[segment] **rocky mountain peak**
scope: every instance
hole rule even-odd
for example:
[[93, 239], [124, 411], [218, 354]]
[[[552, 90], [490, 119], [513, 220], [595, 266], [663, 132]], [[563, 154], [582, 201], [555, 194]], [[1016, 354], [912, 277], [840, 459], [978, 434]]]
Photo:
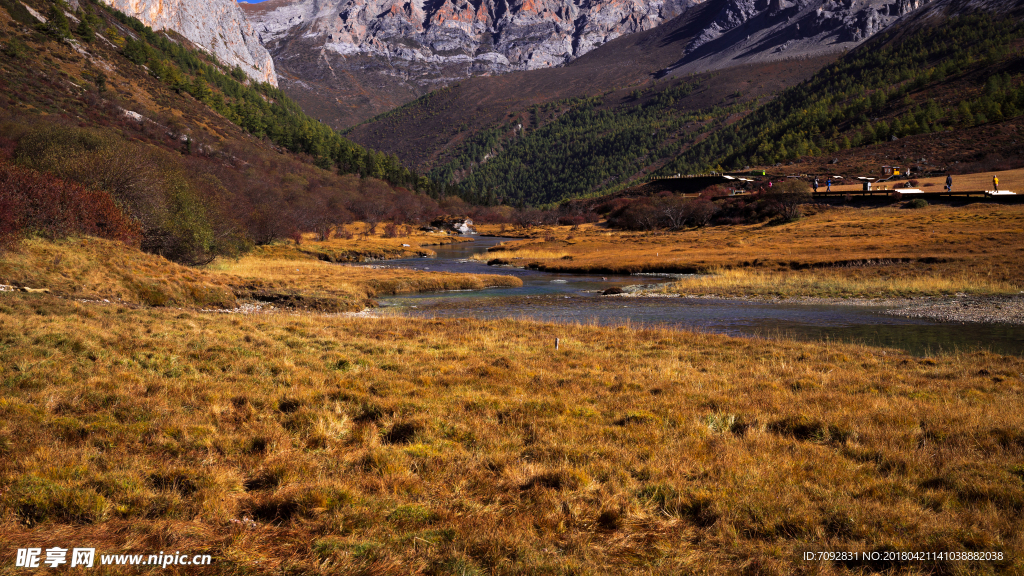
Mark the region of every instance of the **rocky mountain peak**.
[[274, 63], [268, 51], [262, 45], [257, 34], [243, 12], [233, 0], [103, 0], [109, 5], [141, 21], [155, 30], [169, 29], [177, 32], [195, 44], [216, 56], [219, 61], [230, 67], [238, 66], [250, 77], [259, 82], [267, 82], [277, 87], [278, 82]]
[[680, 14], [693, 2], [688, 0], [273, 0], [261, 4], [243, 5], [266, 45], [281, 48], [275, 42], [302, 36], [327, 51], [341, 56], [366, 55], [382, 57], [408, 77], [430, 83], [439, 75], [447, 78], [549, 67], [566, 63], [619, 36], [652, 28]]

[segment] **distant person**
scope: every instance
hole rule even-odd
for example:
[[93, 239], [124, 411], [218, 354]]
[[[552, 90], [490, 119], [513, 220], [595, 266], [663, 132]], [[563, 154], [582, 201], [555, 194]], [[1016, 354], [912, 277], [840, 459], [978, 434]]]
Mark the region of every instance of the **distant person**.
[[947, 174], [947, 177], [945, 183], [945, 187], [946, 191], [951, 192], [952, 190], [952, 185], [953, 181], [952, 180], [951, 175]]
[[993, 178], [994, 191], [997, 192], [999, 191], [998, 184], [998, 177], [994, 175]]
[[816, 176], [813, 181], [813, 192], [816, 193], [818, 192], [819, 182], [818, 178]]
[[826, 181], [826, 192], [830, 192], [831, 191], [831, 187], [832, 179], [830, 178], [829, 177]]
[[772, 181], [769, 180], [768, 182], [768, 186], [769, 190], [771, 189], [773, 185]]

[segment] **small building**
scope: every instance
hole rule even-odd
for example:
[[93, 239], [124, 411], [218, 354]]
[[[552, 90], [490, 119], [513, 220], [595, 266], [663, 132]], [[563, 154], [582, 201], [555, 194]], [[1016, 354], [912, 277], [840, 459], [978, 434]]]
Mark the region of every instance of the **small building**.
[[894, 176], [901, 176], [901, 168], [898, 166], [891, 166], [885, 165], [887, 166], [882, 166], [883, 175], [891, 177]]

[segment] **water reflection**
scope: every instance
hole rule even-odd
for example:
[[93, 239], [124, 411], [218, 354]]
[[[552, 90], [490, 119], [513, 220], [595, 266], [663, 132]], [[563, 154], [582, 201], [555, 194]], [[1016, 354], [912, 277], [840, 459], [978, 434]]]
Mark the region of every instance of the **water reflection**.
[[897, 348], [916, 355], [985, 349], [1004, 354], [1024, 355], [1024, 327], [987, 324], [952, 324], [886, 315], [882, 307], [835, 305], [800, 305], [689, 298], [639, 298], [600, 296], [599, 291], [613, 286], [624, 287], [668, 281], [668, 278], [555, 274], [512, 268], [487, 267], [484, 262], [471, 260], [471, 256], [506, 239], [480, 237], [477, 241], [436, 248], [438, 258], [389, 261], [388, 266], [438, 271], [512, 274], [523, 279], [524, 287], [399, 296], [382, 300], [381, 304], [397, 312], [418, 317], [522, 318], [550, 322], [613, 325], [626, 324], [660, 326], [741, 336], [783, 337], [804, 340], [831, 340]]

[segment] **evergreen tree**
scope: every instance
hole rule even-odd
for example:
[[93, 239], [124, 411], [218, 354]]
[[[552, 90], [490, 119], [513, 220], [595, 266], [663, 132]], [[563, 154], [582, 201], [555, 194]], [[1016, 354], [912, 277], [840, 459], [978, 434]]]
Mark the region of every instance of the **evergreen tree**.
[[209, 101], [212, 95], [212, 91], [203, 77], [197, 76], [193, 81], [191, 86], [190, 93], [198, 100], [205, 102]]
[[92, 43], [95, 39], [95, 33], [92, 26], [87, 18], [83, 15], [81, 15], [79, 23], [76, 29], [76, 33], [85, 43]]
[[138, 40], [128, 39], [123, 50], [123, 55], [132, 62], [138, 65], [144, 65], [148, 62], [149, 58], [147, 47], [144, 41]]
[[62, 3], [56, 3], [51, 7], [45, 29], [48, 34], [57, 39], [66, 39], [70, 37], [71, 33], [70, 23], [61, 6]]

